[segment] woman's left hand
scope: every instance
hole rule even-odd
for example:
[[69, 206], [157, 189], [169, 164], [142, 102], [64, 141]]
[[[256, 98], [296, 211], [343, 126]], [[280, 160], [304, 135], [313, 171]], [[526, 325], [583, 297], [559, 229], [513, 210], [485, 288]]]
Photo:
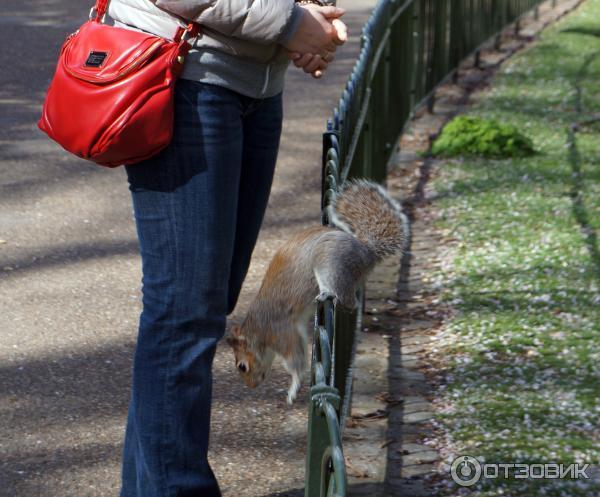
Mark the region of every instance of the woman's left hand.
[[325, 56], [310, 54], [290, 53], [289, 55], [295, 66], [304, 70], [304, 72], [311, 74], [315, 78], [320, 78], [325, 70], [327, 69], [329, 63], [334, 59], [332, 55], [329, 59]]

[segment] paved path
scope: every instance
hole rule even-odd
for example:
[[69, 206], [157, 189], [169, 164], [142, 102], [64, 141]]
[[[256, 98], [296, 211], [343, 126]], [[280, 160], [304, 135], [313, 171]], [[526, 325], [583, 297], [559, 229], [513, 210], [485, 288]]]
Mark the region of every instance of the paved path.
[[[100, 497], [117, 496], [120, 450], [129, 389], [129, 372], [139, 309], [140, 266], [128, 192], [123, 171], [97, 168], [69, 156], [42, 136], [35, 124], [62, 38], [81, 23], [88, 10], [79, 0], [3, 0], [0, 25], [0, 287], [0, 497]], [[290, 409], [284, 403], [287, 378], [280, 369], [265, 387], [253, 392], [242, 386], [232, 368], [230, 352], [221, 346], [215, 362], [215, 399], [210, 457], [226, 496], [300, 495], [303, 484], [306, 403], [300, 402]], [[375, 0], [340, 0], [339, 5], [347, 8], [351, 39], [324, 80], [316, 82], [294, 69], [289, 76], [285, 102], [286, 119], [278, 169], [266, 219], [243, 294], [232, 320], [239, 319], [257, 288], [267, 263], [280, 239], [319, 221], [320, 134], [353, 64], [358, 45], [359, 28], [366, 19]]]

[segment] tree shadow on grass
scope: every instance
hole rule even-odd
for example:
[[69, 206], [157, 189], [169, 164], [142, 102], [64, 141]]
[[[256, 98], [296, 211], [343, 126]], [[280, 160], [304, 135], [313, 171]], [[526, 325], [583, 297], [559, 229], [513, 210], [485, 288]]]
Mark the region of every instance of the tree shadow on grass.
[[581, 167], [581, 158], [577, 146], [575, 131], [574, 127], [570, 127], [568, 134], [569, 158], [569, 163], [572, 169], [571, 182], [572, 187], [570, 194], [572, 201], [572, 206], [573, 214], [580, 226], [595, 272], [596, 277], [600, 282], [600, 252], [598, 246], [598, 236], [591, 222], [589, 213], [585, 205], [583, 193], [585, 188], [584, 179]]
[[593, 26], [587, 26], [582, 25], [578, 26], [575, 26], [564, 29], [560, 31], [562, 33], [579, 34], [592, 36], [600, 38], [600, 26], [597, 27]]
[[[583, 305], [593, 309], [596, 292], [579, 287], [579, 279], [581, 275], [578, 268], [571, 268], [572, 273], [564, 273], [567, 269], [558, 264], [548, 262], [525, 268], [513, 269], [509, 268], [493, 267], [463, 276], [455, 277], [447, 289], [452, 294], [459, 293], [460, 302], [457, 306], [461, 312], [466, 313], [472, 312], [495, 313], [506, 311], [525, 312], [549, 311], [578, 313]], [[549, 278], [555, 278], [557, 283], [553, 286], [546, 284], [540, 287], [523, 289], [514, 286], [512, 282], [513, 278], [518, 278], [525, 286], [528, 282], [543, 281]], [[487, 284], [493, 285], [493, 289], [475, 290]]]
[[[576, 134], [579, 129], [578, 123], [574, 122], [568, 127], [567, 134], [568, 160], [572, 172], [571, 177], [571, 194], [573, 214], [580, 226], [595, 272], [596, 277], [600, 282], [600, 252], [598, 248], [598, 239], [596, 231], [591, 223], [589, 214], [584, 202], [584, 192], [585, 186], [582, 168], [582, 158], [578, 148]], [[580, 67], [573, 85], [575, 92], [575, 111], [580, 115], [583, 111], [583, 81], [589, 77], [589, 71], [592, 64], [600, 55], [600, 50], [586, 56]]]
[[553, 187], [565, 185], [571, 177], [567, 170], [558, 170], [552, 167], [553, 162], [548, 158], [548, 167], [544, 167], [542, 162], [533, 172], [529, 163], [521, 159], [508, 163], [500, 161], [490, 161], [479, 158], [466, 158], [469, 162], [488, 172], [485, 177], [472, 176], [468, 179], [459, 179], [452, 182], [451, 188], [438, 187], [433, 199], [438, 199], [451, 196], [479, 194], [494, 191], [514, 191], [516, 187], [522, 186], [526, 182], [534, 182], [540, 185]]

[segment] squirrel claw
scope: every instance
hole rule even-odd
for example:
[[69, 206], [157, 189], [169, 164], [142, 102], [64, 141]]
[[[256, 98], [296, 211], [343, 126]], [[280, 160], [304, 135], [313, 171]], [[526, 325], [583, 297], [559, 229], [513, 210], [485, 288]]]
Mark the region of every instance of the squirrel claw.
[[319, 293], [319, 295], [315, 298], [315, 302], [322, 303], [331, 298], [334, 305], [338, 305], [339, 301], [338, 297], [334, 294], [330, 292], [324, 291], [323, 291]]

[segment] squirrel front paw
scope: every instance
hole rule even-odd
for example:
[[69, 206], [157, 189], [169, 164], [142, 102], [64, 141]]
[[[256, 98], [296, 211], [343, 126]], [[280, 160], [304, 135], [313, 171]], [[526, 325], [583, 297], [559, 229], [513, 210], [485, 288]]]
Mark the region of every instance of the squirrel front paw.
[[301, 385], [300, 378], [298, 373], [292, 373], [292, 381], [290, 386], [288, 390], [287, 401], [288, 406], [292, 404], [296, 398]]

